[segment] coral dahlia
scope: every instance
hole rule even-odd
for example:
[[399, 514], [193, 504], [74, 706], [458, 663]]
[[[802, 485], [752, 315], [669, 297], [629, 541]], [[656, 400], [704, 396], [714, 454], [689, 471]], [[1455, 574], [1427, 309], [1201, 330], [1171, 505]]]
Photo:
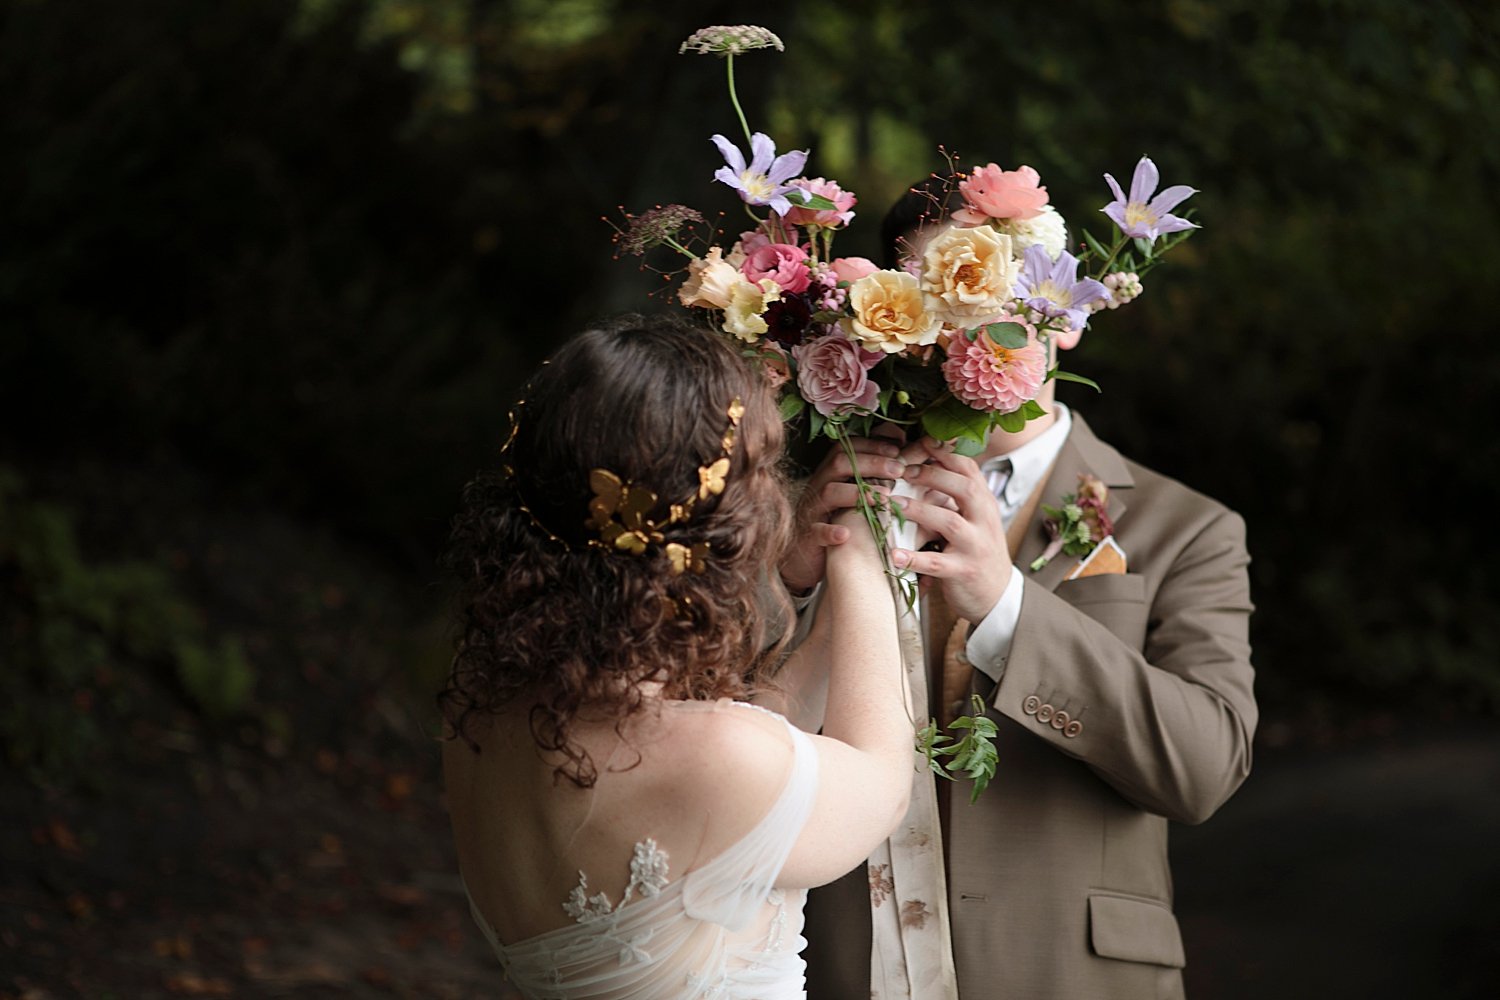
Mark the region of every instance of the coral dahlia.
[[972, 342], [956, 335], [950, 343], [948, 356], [943, 365], [943, 373], [950, 389], [961, 402], [980, 411], [1005, 413], [1014, 411], [1038, 395], [1046, 377], [1046, 350], [1038, 340], [1034, 326], [1014, 317], [1004, 316], [999, 321], [1017, 323], [1027, 330], [1027, 345], [1011, 350], [996, 344], [982, 329]]

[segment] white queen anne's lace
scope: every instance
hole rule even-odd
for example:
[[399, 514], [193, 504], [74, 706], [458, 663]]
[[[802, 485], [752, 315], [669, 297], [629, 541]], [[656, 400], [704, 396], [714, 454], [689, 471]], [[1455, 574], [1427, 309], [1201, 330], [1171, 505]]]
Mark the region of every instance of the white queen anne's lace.
[[784, 45], [778, 36], [766, 28], [754, 25], [717, 25], [700, 29], [692, 34], [680, 47], [679, 54], [694, 52], [704, 54], [736, 55], [752, 50], [768, 48], [784, 51]]

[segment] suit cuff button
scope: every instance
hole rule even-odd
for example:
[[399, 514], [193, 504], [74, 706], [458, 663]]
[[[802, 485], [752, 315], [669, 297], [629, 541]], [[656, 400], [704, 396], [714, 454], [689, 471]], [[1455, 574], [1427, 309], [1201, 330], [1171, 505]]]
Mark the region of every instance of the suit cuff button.
[[1063, 735], [1067, 738], [1075, 738], [1080, 735], [1083, 730], [1083, 724], [1079, 721], [1075, 719], [1068, 722], [1066, 726], [1063, 730]]
[[1055, 707], [1050, 704], [1042, 704], [1035, 713], [1037, 721], [1041, 723], [1049, 723], [1056, 711]]
[[1071, 722], [1069, 714], [1063, 710], [1058, 710], [1053, 716], [1049, 723], [1054, 730], [1064, 731], [1066, 726]]
[[1038, 710], [1042, 703], [1039, 697], [1033, 695], [1027, 697], [1023, 702], [1022, 709], [1025, 714], [1030, 715], [1036, 715]]

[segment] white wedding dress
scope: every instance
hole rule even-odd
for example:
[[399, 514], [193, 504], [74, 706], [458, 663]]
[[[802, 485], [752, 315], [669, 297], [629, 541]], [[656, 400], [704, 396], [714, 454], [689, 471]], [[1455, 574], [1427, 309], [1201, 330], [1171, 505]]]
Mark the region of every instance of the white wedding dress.
[[580, 872], [579, 884], [561, 905], [576, 923], [509, 945], [501, 944], [471, 900], [473, 917], [496, 952], [513, 987], [532, 1000], [772, 1000], [805, 999], [805, 963], [799, 954], [807, 943], [801, 934], [806, 890], [780, 890], [773, 886], [811, 811], [818, 785], [818, 758], [809, 738], [778, 714], [746, 703], [728, 702], [737, 709], [767, 712], [786, 724], [793, 743], [793, 762], [786, 784], [765, 816], [731, 847], [695, 870], [674, 878], [668, 858], [649, 837], [638, 842], [629, 861], [630, 879], [619, 901], [589, 891], [587, 873]]

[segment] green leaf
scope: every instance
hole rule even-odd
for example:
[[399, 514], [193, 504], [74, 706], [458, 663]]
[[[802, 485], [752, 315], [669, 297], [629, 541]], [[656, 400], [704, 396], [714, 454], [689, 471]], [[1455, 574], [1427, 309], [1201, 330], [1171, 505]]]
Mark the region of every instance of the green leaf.
[[1049, 378], [1081, 384], [1092, 388], [1097, 392], [1103, 393], [1101, 387], [1093, 380], [1086, 377], [1058, 369], [1055, 369], [1049, 373]]
[[1011, 350], [1023, 349], [1028, 342], [1025, 328], [1019, 324], [1011, 322], [991, 323], [984, 328], [990, 339], [999, 346]]
[[821, 436], [823, 432], [826, 419], [820, 412], [815, 409], [808, 410], [809, 416], [809, 440], [814, 440]]
[[959, 441], [965, 439], [983, 445], [987, 438], [990, 426], [989, 414], [974, 410], [949, 394], [927, 409], [922, 415], [922, 427], [927, 434], [939, 441]]
[[1025, 417], [1019, 410], [1009, 413], [997, 414], [994, 419], [994, 424], [1007, 433], [1016, 433], [1022, 430], [1027, 422]]
[[1136, 238], [1132, 241], [1145, 260], [1150, 260], [1153, 255], [1153, 241], [1145, 238]]
[[1036, 400], [1029, 400], [1024, 403], [1019, 412], [1029, 421], [1043, 417], [1048, 414]]
[[805, 401], [794, 392], [787, 392], [778, 403], [779, 414], [783, 422], [788, 422], [800, 415], [806, 407]]
[[802, 207], [814, 210], [829, 210], [837, 208], [836, 204], [826, 197], [801, 189], [796, 189], [787, 193], [788, 200]]
[[955, 440], [952, 445], [954, 453], [965, 457], [974, 458], [983, 453], [987, 445], [986, 441], [977, 441], [967, 437]]
[[1107, 260], [1109, 256], [1109, 252], [1090, 231], [1084, 230], [1083, 233], [1084, 238], [1090, 250], [1102, 260]]

